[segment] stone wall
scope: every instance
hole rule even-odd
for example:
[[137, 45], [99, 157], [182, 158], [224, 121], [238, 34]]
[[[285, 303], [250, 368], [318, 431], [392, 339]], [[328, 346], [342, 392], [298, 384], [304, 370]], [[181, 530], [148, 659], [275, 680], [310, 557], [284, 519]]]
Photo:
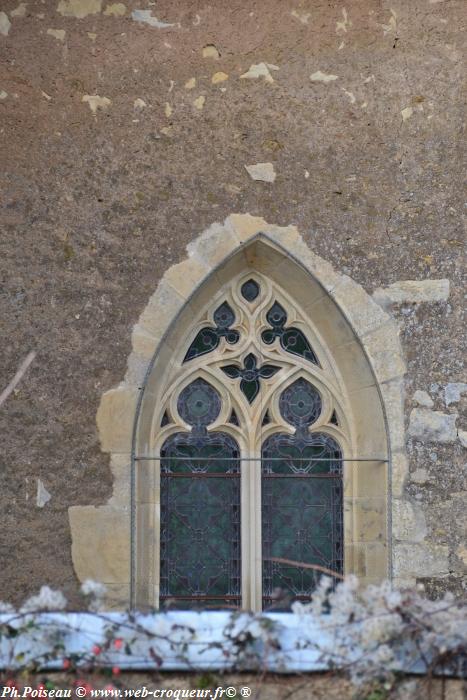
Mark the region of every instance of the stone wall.
[[39, 353], [30, 370], [2, 410], [1, 533], [0, 597], [19, 601], [45, 583], [63, 587], [74, 604], [80, 604], [72, 561], [68, 507], [106, 503], [113, 491], [109, 458], [101, 451], [94, 417], [102, 394], [123, 380], [131, 345], [131, 331], [166, 269], [185, 258], [185, 246], [214, 221], [222, 221], [232, 212], [247, 212], [279, 225], [296, 224], [311, 250], [362, 286], [399, 323], [407, 367], [405, 378], [408, 463], [402, 456], [394, 466], [393, 538], [396, 576], [409, 582], [424, 581], [434, 595], [447, 588], [461, 591], [467, 564], [464, 453], [466, 441], [463, 311], [461, 152], [461, 36], [467, 13], [461, 0], [327, 3], [276, 0], [197, 3], [162, 0], [156, 4], [99, 0], [5, 0], [0, 11], [0, 50], [3, 60], [0, 94], [3, 213], [1, 235], [1, 258], [3, 341], [1, 364], [2, 386], [7, 383], [30, 348]]

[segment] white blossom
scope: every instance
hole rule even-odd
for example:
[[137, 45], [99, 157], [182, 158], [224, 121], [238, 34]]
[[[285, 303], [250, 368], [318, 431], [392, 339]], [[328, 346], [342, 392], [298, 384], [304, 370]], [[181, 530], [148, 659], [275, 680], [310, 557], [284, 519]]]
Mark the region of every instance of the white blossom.
[[0, 614], [11, 614], [15, 613], [15, 609], [10, 603], [6, 603], [2, 601], [0, 601]]
[[91, 579], [86, 579], [81, 586], [81, 591], [84, 595], [88, 595], [97, 598], [101, 598], [105, 596], [107, 590], [105, 585], [99, 582], [95, 581]]
[[63, 594], [60, 591], [54, 590], [47, 586], [42, 586], [38, 595], [30, 597], [23, 605], [20, 610], [22, 612], [34, 612], [42, 610], [61, 610], [66, 609], [67, 601]]

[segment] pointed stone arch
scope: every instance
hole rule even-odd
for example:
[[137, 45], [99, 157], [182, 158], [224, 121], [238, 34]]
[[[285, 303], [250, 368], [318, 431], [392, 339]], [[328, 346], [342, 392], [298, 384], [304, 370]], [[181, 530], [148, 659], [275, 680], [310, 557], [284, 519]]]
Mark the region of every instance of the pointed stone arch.
[[249, 215], [232, 214], [221, 224], [215, 223], [187, 246], [188, 258], [167, 270], [135, 326], [132, 335], [132, 349], [124, 382], [103, 395], [97, 417], [102, 450], [111, 454], [111, 466], [114, 477], [114, 495], [104, 506], [78, 506], [70, 508], [73, 562], [79, 579], [93, 578], [107, 584], [110, 603], [128, 604], [131, 589], [134, 605], [151, 606], [157, 602], [158, 519], [159, 515], [158, 487], [154, 469], [138, 465], [138, 479], [134, 479], [134, 456], [151, 453], [154, 417], [157, 406], [161, 374], [175, 359], [188, 328], [192, 328], [202, 308], [221, 295], [226, 283], [240, 273], [255, 270], [281, 285], [307, 313], [316, 332], [315, 340], [321, 348], [351, 409], [350, 426], [354, 457], [370, 461], [350, 463], [345, 483], [345, 571], [355, 573], [368, 583], [391, 577], [391, 496], [401, 496], [407, 464], [405, 449], [403, 409], [403, 381], [405, 366], [396, 323], [359, 285], [310, 250], [295, 227], [277, 227]]

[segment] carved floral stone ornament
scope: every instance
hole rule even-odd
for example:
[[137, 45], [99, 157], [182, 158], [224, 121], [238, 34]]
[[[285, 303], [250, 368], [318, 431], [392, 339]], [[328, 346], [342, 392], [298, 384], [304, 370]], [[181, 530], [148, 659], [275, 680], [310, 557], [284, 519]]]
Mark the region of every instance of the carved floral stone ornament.
[[[360, 287], [310, 250], [294, 227], [280, 228], [248, 215], [231, 215], [225, 223], [212, 226], [188, 246], [188, 259], [168, 270], [133, 330], [133, 349], [124, 383], [104, 395], [97, 415], [102, 448], [110, 453], [115, 492], [107, 505], [70, 508], [74, 567], [80, 579], [93, 578], [108, 585], [109, 605], [145, 607], [244, 607], [256, 610], [274, 606], [277, 588], [294, 600], [308, 600], [322, 570], [357, 574], [365, 584], [389, 577], [405, 580], [394, 553], [403, 542], [392, 543], [390, 524], [393, 501], [401, 502], [406, 463], [402, 406], [404, 365], [395, 322]], [[297, 566], [296, 561], [311, 564], [311, 569]]]

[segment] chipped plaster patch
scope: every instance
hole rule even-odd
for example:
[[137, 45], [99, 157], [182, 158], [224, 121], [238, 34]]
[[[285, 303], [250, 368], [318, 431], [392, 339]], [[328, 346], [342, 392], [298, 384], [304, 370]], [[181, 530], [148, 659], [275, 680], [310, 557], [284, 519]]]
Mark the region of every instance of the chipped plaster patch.
[[66, 33], [66, 31], [62, 29], [55, 29], [49, 28], [47, 31], [47, 35], [49, 35], [60, 41], [64, 41]]
[[60, 0], [60, 1], [57, 7], [57, 12], [63, 16], [81, 19], [89, 15], [101, 13], [102, 0]]
[[333, 74], [327, 74], [323, 72], [322, 73], [321, 69], [310, 75], [310, 79], [314, 82], [319, 82], [328, 83], [334, 81], [338, 79], [338, 76]]
[[409, 106], [401, 110], [401, 115], [404, 122], [406, 121], [412, 116], [413, 112], [413, 108]]
[[145, 102], [140, 98], [138, 98], [134, 101], [133, 105], [135, 109], [142, 109], [147, 106]]
[[270, 83], [274, 82], [273, 78], [269, 70], [279, 70], [279, 67], [272, 64], [262, 62], [258, 64], [252, 64], [247, 72], [240, 76], [241, 79], [255, 79], [263, 77], [266, 82]]
[[46, 93], [47, 92], [41, 91], [41, 95], [46, 99], [49, 101], [52, 99], [51, 96]]
[[193, 77], [186, 81], [184, 87], [189, 90], [196, 88], [196, 78]]
[[274, 182], [276, 178], [276, 174], [272, 163], [266, 162], [268, 163], [259, 163], [251, 165], [246, 165], [244, 166], [251, 178], [256, 181], [262, 181], [270, 183]]
[[223, 72], [217, 72], [213, 75], [211, 80], [212, 84], [217, 84], [225, 81], [228, 80], [229, 75]]
[[51, 495], [45, 487], [43, 483], [40, 479], [37, 479], [37, 486], [36, 503], [37, 507], [42, 508], [46, 505], [47, 502], [51, 499]]
[[134, 9], [131, 14], [131, 17], [134, 21], [147, 24], [152, 27], [161, 29], [180, 26], [180, 23], [170, 23], [160, 20], [156, 17], [152, 15], [152, 11], [150, 10]]
[[467, 383], [448, 383], [444, 389], [445, 403], [448, 407], [450, 404], [459, 402], [462, 394], [467, 393]]
[[87, 34], [88, 38], [92, 41], [95, 41], [97, 37], [97, 34], [92, 32], [87, 32]]
[[125, 15], [127, 10], [126, 6], [122, 3], [114, 3], [107, 6], [103, 14], [107, 16], [121, 17]]
[[382, 24], [381, 26], [385, 35], [389, 34], [390, 33], [395, 33], [397, 30], [397, 14], [391, 7], [390, 11], [391, 15], [389, 19], [388, 24]]
[[205, 96], [201, 95], [193, 101], [193, 105], [194, 105], [196, 109], [201, 110], [203, 109], [205, 104], [206, 98]]
[[300, 12], [296, 10], [292, 10], [291, 12], [291, 16], [299, 20], [304, 25], [308, 24], [311, 13]]
[[202, 54], [203, 58], [207, 58], [218, 59], [220, 58], [220, 53], [217, 48], [214, 44], [208, 44], [202, 48]]
[[0, 32], [3, 36], [7, 36], [11, 27], [11, 23], [6, 13], [2, 11], [1, 13], [0, 11]]
[[3, 100], [7, 98], [8, 94], [6, 91], [2, 90], [0, 90], [0, 100]]
[[164, 111], [166, 118], [170, 118], [173, 112], [173, 110], [170, 104], [171, 103], [166, 102], [165, 105]]
[[345, 94], [349, 99], [351, 104], [353, 104], [356, 102], [356, 98], [354, 94], [354, 93], [351, 92], [346, 90], [347, 89], [343, 88], [342, 89]]
[[352, 26], [352, 22], [348, 19], [348, 16], [346, 8], [342, 8], [342, 12], [343, 20], [341, 21], [337, 21], [336, 24], [336, 33], [339, 34], [347, 33], [347, 28], [350, 28]]
[[106, 97], [101, 97], [98, 95], [84, 95], [82, 98], [82, 102], [87, 102], [93, 114], [95, 115], [98, 109], [106, 110], [111, 104], [111, 100]]
[[23, 2], [19, 4], [17, 8], [10, 12], [11, 17], [24, 17], [26, 14], [27, 8], [27, 4]]

